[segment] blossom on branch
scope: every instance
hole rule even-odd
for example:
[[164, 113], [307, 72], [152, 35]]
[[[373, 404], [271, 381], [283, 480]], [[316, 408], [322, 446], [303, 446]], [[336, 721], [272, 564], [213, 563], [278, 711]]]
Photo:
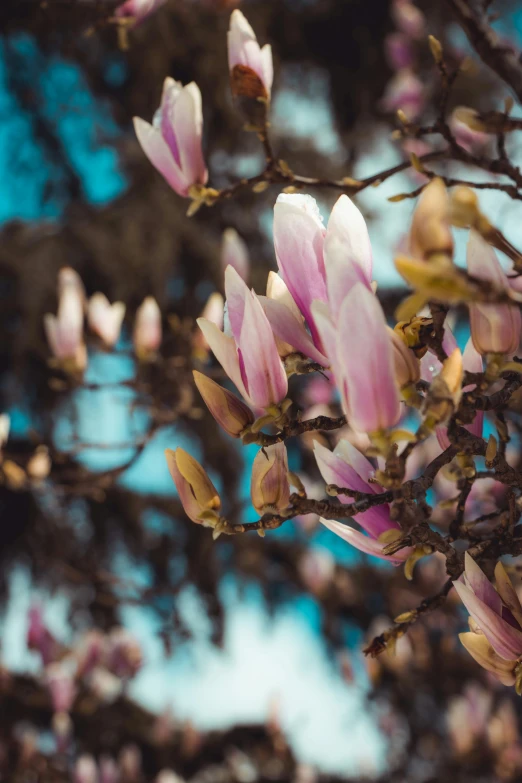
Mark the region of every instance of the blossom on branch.
[[267, 513], [277, 513], [288, 508], [290, 492], [288, 474], [287, 452], [284, 443], [279, 443], [260, 450], [254, 460], [251, 478], [251, 494], [253, 506], [260, 515]]
[[116, 344], [119, 338], [122, 324], [126, 308], [124, 303], [115, 301], [112, 305], [103, 293], [95, 293], [89, 300], [87, 308], [87, 318], [90, 329], [100, 337], [107, 347], [111, 348]]
[[219, 520], [218, 513], [221, 503], [218, 493], [204, 469], [193, 457], [181, 448], [175, 450], [167, 449], [165, 455], [171, 476], [176, 486], [180, 500], [187, 515], [193, 522], [209, 527], [215, 527]]
[[208, 175], [201, 147], [203, 123], [201, 92], [194, 81], [185, 86], [168, 76], [164, 82], [160, 108], [155, 113], [152, 125], [141, 118], [134, 117], [134, 127], [140, 145], [152, 164], [162, 175], [173, 189], [181, 196], [196, 198], [207, 181]]
[[142, 361], [150, 361], [154, 359], [161, 344], [162, 335], [161, 312], [155, 298], [150, 296], [146, 297], [136, 312], [133, 336], [133, 342], [135, 351], [138, 358]]
[[286, 397], [288, 386], [287, 376], [278, 351], [274, 335], [268, 319], [258, 298], [248, 287], [232, 267], [228, 267], [225, 276], [225, 286], [230, 334], [220, 331], [216, 325], [203, 318], [198, 318], [198, 323], [215, 356], [244, 399], [255, 408], [267, 410], [279, 406]]
[[519, 659], [522, 655], [522, 607], [515, 590], [502, 564], [498, 562], [495, 569], [496, 590], [470, 555], [466, 553], [463, 581], [453, 582], [455, 589], [470, 614], [470, 631], [459, 635], [460, 641], [480, 666], [491, 672], [505, 685], [516, 685], [517, 693], [522, 692], [522, 670]]
[[44, 326], [48, 342], [57, 364], [64, 370], [68, 372], [83, 372], [87, 365], [87, 352], [83, 336], [84, 320], [85, 297], [83, 285], [79, 276], [75, 271], [69, 268], [60, 269], [58, 280], [58, 308], [57, 315], [49, 314], [44, 315]]
[[165, 4], [167, 0], [127, 0], [115, 9], [115, 18], [131, 18], [137, 24], [142, 21], [151, 14]]
[[194, 371], [193, 374], [195, 383], [208, 409], [216, 421], [227, 433], [233, 437], [239, 438], [254, 421], [255, 417], [251, 410], [236, 396], [200, 372]]
[[[323, 525], [361, 551], [389, 561], [397, 565], [406, 561], [413, 551], [410, 546], [400, 550], [392, 556], [384, 555], [384, 547], [401, 537], [400, 526], [390, 518], [389, 504], [381, 504], [370, 508], [364, 512], [357, 514], [353, 517], [368, 535], [365, 535], [343, 523], [322, 518], [320, 520]], [[374, 479], [375, 469], [362, 453], [346, 440], [340, 440], [333, 452], [316, 441], [313, 445], [316, 461], [322, 476], [326, 482], [359, 493], [373, 495], [381, 493], [383, 489]], [[351, 503], [352, 499], [349, 494], [340, 494], [338, 497], [341, 503]]]
[[273, 81], [273, 66], [271, 45], [267, 44], [263, 48], [259, 46], [255, 33], [242, 12], [236, 9], [231, 14], [228, 36], [228, 61], [233, 95], [251, 98], [261, 98], [269, 100]]

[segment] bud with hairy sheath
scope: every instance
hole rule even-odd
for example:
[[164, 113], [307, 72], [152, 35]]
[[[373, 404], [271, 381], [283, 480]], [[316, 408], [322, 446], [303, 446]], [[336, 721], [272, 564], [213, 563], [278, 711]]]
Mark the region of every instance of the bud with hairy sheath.
[[260, 515], [267, 513], [277, 513], [286, 509], [289, 504], [290, 490], [288, 476], [288, 467], [286, 446], [282, 442], [260, 450], [254, 460], [251, 479], [251, 496], [253, 506]]
[[167, 449], [165, 453], [169, 470], [178, 492], [180, 500], [187, 515], [193, 522], [209, 527], [214, 527], [219, 521], [219, 511], [221, 503], [218, 493], [204, 469], [195, 459], [181, 448], [175, 450]]

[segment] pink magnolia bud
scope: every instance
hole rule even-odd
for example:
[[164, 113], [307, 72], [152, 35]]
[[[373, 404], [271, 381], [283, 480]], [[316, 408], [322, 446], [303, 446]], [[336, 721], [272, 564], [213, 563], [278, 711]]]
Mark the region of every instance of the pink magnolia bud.
[[118, 341], [126, 308], [122, 302], [116, 302], [111, 305], [105, 294], [97, 293], [90, 298], [88, 305], [87, 314], [88, 323], [91, 330], [101, 338], [107, 347], [113, 347]]
[[505, 685], [515, 685], [520, 693], [520, 675], [517, 669], [522, 651], [522, 608], [514, 588], [502, 564], [498, 562], [495, 570], [496, 590], [473, 559], [466, 552], [464, 580], [454, 582], [454, 587], [469, 613], [474, 623], [472, 627], [477, 630], [459, 635], [460, 640], [471, 655], [482, 667], [491, 672]]
[[232, 12], [228, 36], [228, 58], [233, 94], [254, 98], [263, 98], [270, 99], [273, 77], [273, 66], [271, 46], [267, 44], [261, 48], [258, 43], [255, 33], [242, 12], [236, 9]]
[[84, 297], [83, 286], [79, 277], [73, 269], [65, 268], [60, 271], [58, 283], [58, 315], [46, 314], [44, 318], [44, 327], [49, 345], [53, 355], [63, 369], [73, 372], [82, 372], [87, 366], [87, 352], [83, 337], [84, 313]]
[[46, 667], [45, 674], [45, 681], [51, 697], [54, 712], [69, 712], [76, 696], [76, 687], [74, 673], [74, 669], [71, 665], [71, 661], [65, 659], [59, 662], [51, 663]]
[[193, 374], [196, 385], [211, 414], [222, 428], [230, 435], [237, 438], [254, 422], [255, 417], [249, 407], [233, 394], [200, 372], [194, 371]]
[[110, 633], [107, 640], [106, 661], [107, 669], [122, 679], [129, 679], [135, 676], [141, 667], [142, 663], [142, 649], [138, 642], [130, 632], [123, 628], [113, 628]]
[[135, 131], [140, 145], [152, 164], [163, 176], [171, 187], [181, 196], [188, 197], [192, 188], [197, 188], [206, 184], [208, 176], [201, 147], [203, 121], [201, 93], [198, 86], [193, 82], [185, 86], [169, 77], [164, 82], [161, 104], [154, 117], [152, 125], [140, 118], [134, 118]]
[[73, 773], [73, 779], [74, 783], [99, 783], [97, 764], [91, 755], [84, 755], [80, 756], [76, 762]]
[[231, 265], [245, 282], [248, 281], [250, 266], [250, 261], [247, 245], [234, 228], [227, 228], [223, 233], [221, 247], [221, 266], [224, 273], [228, 265]]
[[259, 451], [254, 460], [251, 479], [251, 494], [253, 506], [260, 515], [267, 513], [277, 513], [284, 510], [288, 507], [290, 493], [288, 475], [288, 468], [286, 447], [283, 442], [268, 447]]
[[393, 19], [398, 29], [410, 38], [419, 39], [423, 37], [425, 25], [425, 19], [423, 13], [409, 0], [394, 0], [391, 9]]
[[423, 83], [410, 68], [403, 68], [397, 72], [388, 83], [384, 94], [382, 98], [381, 103], [383, 110], [389, 112], [394, 112], [400, 109], [406, 114], [408, 120], [413, 121], [417, 119], [423, 110], [425, 103], [425, 89]]
[[174, 450], [167, 449], [165, 453], [169, 470], [178, 492], [180, 500], [187, 515], [193, 522], [207, 526], [214, 527], [220, 518], [218, 514], [221, 504], [217, 491], [202, 467], [195, 459], [181, 448]]
[[122, 4], [115, 9], [115, 16], [118, 18], [132, 17], [136, 23], [142, 22], [145, 18], [165, 4], [166, 0], [126, 0]]
[[400, 70], [406, 68], [411, 68], [414, 62], [414, 58], [411, 41], [407, 35], [400, 33], [391, 33], [385, 37], [385, 51], [388, 62], [390, 66], [393, 70]]
[[[502, 304], [474, 303], [469, 305], [471, 335], [476, 349], [483, 355], [490, 353], [499, 354], [512, 354], [517, 350], [520, 340], [522, 323], [520, 309], [517, 304]], [[501, 267], [494, 250], [476, 231], [471, 229], [467, 250], [467, 264], [468, 272], [473, 276], [491, 284], [492, 288], [501, 291], [509, 289], [507, 278]]]
[[143, 302], [136, 312], [133, 337], [134, 348], [137, 356], [140, 360], [147, 361], [154, 359], [161, 344], [162, 336], [161, 312], [157, 303], [153, 297], [150, 296], [145, 298]]

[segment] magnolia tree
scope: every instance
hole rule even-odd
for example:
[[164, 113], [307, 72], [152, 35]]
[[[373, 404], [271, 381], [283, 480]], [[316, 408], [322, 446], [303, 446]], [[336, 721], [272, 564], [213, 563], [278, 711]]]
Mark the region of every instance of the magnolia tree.
[[[155, 508], [210, 530], [190, 528], [189, 567], [197, 570], [209, 613], [219, 617], [213, 566], [202, 580], [200, 564], [233, 539], [240, 553], [250, 532], [265, 539], [246, 561], [259, 578], [264, 557], [285, 562], [286, 575], [313, 594], [333, 616], [354, 618], [368, 630], [364, 651], [367, 672], [374, 685], [381, 727], [391, 743], [389, 780], [426, 780], [422, 763], [467, 780], [463, 758], [473, 774], [486, 763], [495, 776], [516, 779], [522, 769], [515, 696], [522, 694], [522, 613], [514, 559], [522, 553], [520, 444], [522, 255], [480, 205], [480, 190], [497, 191], [516, 205], [522, 198], [522, 174], [510, 151], [522, 121], [512, 114], [515, 98], [522, 103], [522, 66], [513, 45], [496, 37], [487, 8], [460, 0], [447, 1], [476, 54], [468, 59], [430, 34], [428, 18], [409, 0], [394, 0], [384, 49], [392, 73], [379, 107], [397, 118], [391, 141], [404, 152], [404, 161], [364, 178], [309, 176], [276, 155], [271, 122], [274, 73], [271, 45], [261, 45], [244, 13], [228, 2], [215, 3], [230, 16], [227, 40], [230, 89], [245, 131], [258, 140], [265, 162], [258, 174], [214, 188], [203, 141], [205, 107], [199, 87], [165, 74], [160, 106], [152, 118], [134, 117], [135, 134], [145, 156], [187, 207], [187, 218], [204, 228], [220, 205], [267, 192], [273, 208], [274, 267], [257, 293], [249, 284], [259, 277], [250, 248], [232, 227], [223, 232], [220, 251], [221, 291], [210, 295], [196, 324], [162, 310], [154, 296], [145, 295], [134, 309], [96, 289], [89, 295], [79, 273], [67, 265], [58, 272], [55, 312], [44, 315], [48, 388], [59, 395], [99, 389], [87, 376], [94, 351], [134, 357], [135, 378], [119, 383], [135, 392], [134, 404], [147, 409], [152, 423], [127, 462], [95, 476], [75, 463], [83, 444], [66, 451], [47, 433], [18, 452], [9, 436], [9, 415], [0, 416], [1, 474], [5, 490], [34, 498], [48, 517], [64, 498], [120, 508], [115, 482], [135, 464], [158, 431], [183, 416], [195, 425], [204, 413], [193, 401], [200, 398], [225, 435], [256, 451], [249, 479], [255, 520], [237, 502], [238, 456], [216, 439], [214, 460], [230, 460], [232, 476], [220, 493], [190, 447], [167, 449], [166, 460], [181, 504], [155, 501]], [[245, 740], [250, 754], [227, 756], [224, 769], [194, 767], [197, 756], [214, 759], [214, 742], [169, 714], [154, 716], [129, 699], [128, 687], [142, 666], [143, 653], [134, 635], [114, 622], [112, 605], [156, 602], [166, 640], [170, 616], [160, 601], [181, 591], [169, 583], [162, 541], [149, 557], [159, 584], [158, 593], [92, 567], [98, 622], [66, 643], [48, 628], [42, 605], [32, 605], [27, 620], [27, 644], [42, 664], [37, 679], [0, 669], [0, 683], [16, 723], [16, 780], [74, 780], [79, 783], [151, 780], [176, 783], [178, 768], [195, 780], [316, 780], [315, 772], [297, 767], [275, 716], [267, 725], [263, 741]], [[393, 263], [405, 282], [392, 317], [389, 292], [378, 289], [373, 272], [372, 235], [379, 225], [367, 222], [356, 204], [358, 194], [407, 171], [414, 189], [388, 197], [391, 221], [395, 202], [412, 199], [414, 209]], [[284, 555], [271, 531], [294, 524], [306, 532], [321, 525], [370, 558], [352, 570], [337, 567], [329, 553], [299, 548]], [[118, 29], [120, 47], [133, 47], [133, 36], [161, 11], [167, 0], [129, 0], [105, 10], [104, 25]], [[453, 101], [460, 82], [470, 78], [478, 58], [503, 82], [506, 98], [500, 109], [494, 94], [480, 111]], [[63, 568], [83, 585], [76, 541], [64, 534]], [[38, 711], [34, 723], [52, 730], [53, 751], [47, 754], [36, 730], [19, 721]], [[442, 712], [447, 748], [442, 752], [432, 737], [431, 709]], [[337, 196], [326, 224], [310, 191]], [[455, 228], [467, 233], [465, 267], [454, 246]], [[353, 655], [336, 659], [346, 680], [354, 681]], [[292, 471], [287, 449], [300, 454], [305, 468]], [[429, 51], [431, 80], [424, 79], [420, 64]], [[99, 736], [111, 736], [119, 751], [109, 753]], [[135, 550], [148, 546], [145, 534], [131, 542]], [[376, 557], [395, 569], [370, 569]], [[224, 735], [223, 743], [242, 744], [244, 737]], [[7, 743], [0, 768], [13, 752]], [[134, 499], [139, 515], [148, 508]], [[454, 685], [473, 677], [463, 690]]]
[[[522, 383], [522, 360], [517, 358], [522, 326], [518, 280], [522, 256], [488, 220], [472, 187], [427, 169], [424, 162], [448, 155], [492, 172], [504, 168], [515, 184], [492, 181], [474, 186], [508, 191], [518, 200], [518, 170], [503, 154], [504, 136], [520, 124], [509, 117], [511, 100], [504, 111], [481, 114], [462, 106], [453, 115], [472, 144], [496, 133], [500, 147], [498, 158], [476, 157], [456, 138], [443, 113], [431, 127], [417, 126], [421, 86], [408, 74], [396, 99], [402, 135], [416, 139], [440, 133], [448, 148], [419, 157], [413, 153], [409, 163], [362, 181], [314, 182], [295, 174], [284, 161], [275, 160], [270, 143], [269, 122], [273, 69], [270, 45], [260, 46], [242, 11], [233, 11], [227, 40], [232, 93], [243, 102], [251, 131], [257, 133], [266, 153], [266, 171], [223, 192], [210, 187], [201, 146], [202, 126], [201, 94], [194, 82], [184, 87], [167, 77], [154, 125], [135, 119], [136, 134], [146, 155], [179, 195], [191, 198], [188, 214], [248, 187], [259, 189], [277, 182], [285, 185], [274, 206], [274, 244], [278, 273], [270, 272], [265, 295], [259, 295], [245, 283], [246, 269], [232, 257], [225, 270], [225, 309], [215, 321], [202, 317], [197, 323], [214, 356], [240, 396], [196, 370], [194, 381], [212, 416], [229, 435], [260, 447], [252, 467], [251, 498], [260, 520], [232, 525], [223, 511], [221, 498], [201, 464], [182, 448], [166, 452], [169, 468], [188, 518], [211, 529], [213, 538], [256, 531], [261, 536], [298, 516], [317, 514], [321, 523], [358, 550], [403, 567], [405, 578], [411, 580], [416, 560], [438, 553], [444, 557], [448, 578], [437, 594], [405, 613], [367, 647], [366, 654], [377, 655], [394, 644], [426, 612], [440, 604], [454, 586], [470, 616], [470, 631], [459, 636], [463, 645], [479, 664], [522, 693], [522, 607], [500, 557], [521, 554], [516, 526], [520, 517], [516, 397]], [[414, 194], [400, 194], [391, 201], [419, 195], [404, 251], [394, 263], [413, 292], [397, 309], [398, 323], [388, 326], [372, 276], [372, 246], [365, 219], [350, 197], [411, 164], [426, 180]], [[317, 439], [312, 447], [327, 499], [310, 499], [300, 478], [288, 470], [286, 440], [306, 433], [339, 431], [333, 450]], [[320, 372], [327, 380], [341, 415], [303, 418], [293, 404], [290, 378]], [[309, 185], [322, 185], [342, 191], [325, 227], [315, 199], [302, 191]], [[466, 305], [471, 335], [462, 352], [447, 322], [457, 305]], [[415, 6], [400, 2], [395, 8], [403, 29], [418, 37], [423, 23]], [[455, 265], [452, 226], [469, 230], [465, 271]], [[429, 44], [447, 91], [458, 73], [448, 74], [440, 42], [430, 35]], [[389, 42], [394, 60], [407, 60], [405, 33]], [[433, 515], [443, 503], [450, 525], [438, 526]], [[496, 511], [484, 513], [476, 498], [496, 501]], [[507, 253], [513, 267], [505, 273], [495, 251]], [[484, 413], [488, 412], [496, 430], [484, 439]], [[498, 56], [498, 46], [492, 36], [483, 38]], [[435, 495], [430, 505], [426, 495], [435, 486]], [[470, 13], [471, 33], [478, 22]]]

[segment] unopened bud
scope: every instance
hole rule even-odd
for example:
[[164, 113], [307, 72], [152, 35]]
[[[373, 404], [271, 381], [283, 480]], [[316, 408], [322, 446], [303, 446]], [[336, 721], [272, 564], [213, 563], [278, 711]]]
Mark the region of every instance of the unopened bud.
[[420, 380], [420, 362], [411, 349], [406, 345], [397, 332], [389, 327], [387, 327], [392, 343], [395, 369], [395, 373], [399, 387], [402, 388]]
[[218, 493], [204, 469], [194, 458], [182, 449], [178, 448], [174, 451], [169, 449], [165, 452], [168, 466], [179, 495], [180, 500], [187, 515], [193, 522], [207, 526], [214, 527], [220, 519], [218, 513], [221, 503]]
[[433, 300], [447, 304], [456, 304], [473, 300], [475, 292], [474, 288], [467, 279], [453, 264], [448, 256], [444, 255], [434, 256], [429, 263], [400, 255], [395, 258], [395, 266], [401, 275], [413, 289], [423, 295], [425, 301]]
[[439, 40], [433, 36], [429, 34], [428, 39], [430, 50], [435, 61], [437, 65], [441, 64], [443, 60], [443, 51], [442, 46]]
[[193, 371], [194, 381], [209, 411], [221, 427], [232, 437], [239, 438], [243, 433], [255, 420], [255, 416], [247, 405], [235, 395], [198, 371]]
[[429, 260], [434, 254], [445, 254], [451, 257], [453, 252], [453, 239], [450, 224], [450, 217], [449, 200], [446, 188], [442, 180], [436, 177], [423, 190], [414, 213], [409, 238], [409, 245], [410, 251], [414, 258]]
[[465, 106], [458, 106], [453, 113], [453, 118], [457, 121], [467, 126], [471, 130], [477, 132], [487, 132], [488, 128], [482, 119], [480, 114], [475, 110]]
[[261, 515], [268, 512], [276, 513], [288, 509], [290, 492], [289, 488], [287, 455], [285, 443], [279, 443], [260, 450], [256, 456], [252, 467], [251, 488], [252, 503], [257, 512]]

